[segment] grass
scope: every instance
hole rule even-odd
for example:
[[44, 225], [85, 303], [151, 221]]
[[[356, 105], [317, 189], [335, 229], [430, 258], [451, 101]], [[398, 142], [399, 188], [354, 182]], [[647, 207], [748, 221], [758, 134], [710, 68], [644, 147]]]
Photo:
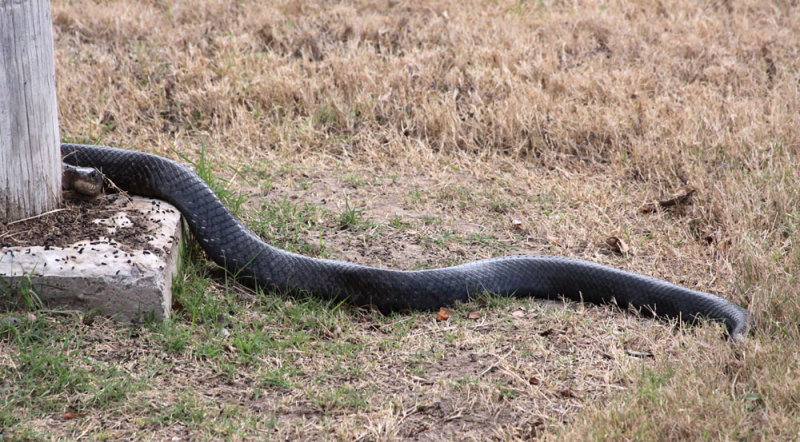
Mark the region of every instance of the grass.
[[[308, 297], [252, 292], [217, 274], [196, 246], [187, 247], [184, 274], [175, 282], [176, 310], [172, 320], [129, 327], [79, 313], [50, 311], [34, 302], [7, 313], [19, 322], [0, 322], [0, 438], [187, 439], [529, 439], [797, 439], [800, 425], [800, 304], [797, 300], [800, 132], [799, 47], [800, 12], [786, 2], [554, 2], [550, 1], [322, 2], [278, 1], [94, 2], [52, 1], [60, 126], [64, 138], [145, 150], [191, 163], [250, 228], [273, 244], [299, 253], [395, 268], [427, 268], [511, 253], [549, 253], [589, 259], [720, 294], [750, 309], [759, 326], [743, 345], [729, 346], [715, 324], [682, 328], [603, 307], [491, 297], [451, 307], [448, 322], [424, 311], [389, 315]], [[637, 210], [645, 203], [666, 198], [686, 184], [697, 189], [690, 205], [651, 214]], [[614, 235], [630, 246], [625, 257], [609, 253], [605, 240]]]

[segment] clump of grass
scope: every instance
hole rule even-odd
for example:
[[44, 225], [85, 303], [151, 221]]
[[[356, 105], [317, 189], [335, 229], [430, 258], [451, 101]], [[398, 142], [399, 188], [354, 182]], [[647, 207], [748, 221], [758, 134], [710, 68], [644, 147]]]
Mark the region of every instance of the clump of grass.
[[345, 198], [345, 207], [339, 215], [338, 222], [339, 229], [357, 229], [370, 224], [362, 219], [363, 213], [363, 209], [350, 206], [349, 200]]
[[[280, 248], [312, 256], [326, 256], [328, 252], [320, 235], [327, 228], [321, 221], [329, 216], [327, 211], [313, 203], [297, 204], [285, 197], [267, 204], [248, 215], [247, 221], [253, 231], [260, 234], [266, 238], [268, 242]], [[307, 234], [316, 235], [319, 239], [315, 243], [306, 240]]]
[[0, 321], [0, 338], [7, 348], [14, 348], [14, 364], [0, 364], [0, 374], [4, 380], [2, 402], [0, 406], [0, 421], [6, 429], [19, 425], [23, 429], [30, 418], [68, 411], [84, 414], [90, 410], [111, 408], [125, 400], [129, 394], [138, 388], [137, 382], [132, 380], [130, 376], [102, 360], [95, 360], [81, 350], [84, 343], [83, 326], [79, 315], [67, 315], [63, 317], [65, 327], [55, 323], [45, 314], [43, 317], [26, 318], [19, 321]]

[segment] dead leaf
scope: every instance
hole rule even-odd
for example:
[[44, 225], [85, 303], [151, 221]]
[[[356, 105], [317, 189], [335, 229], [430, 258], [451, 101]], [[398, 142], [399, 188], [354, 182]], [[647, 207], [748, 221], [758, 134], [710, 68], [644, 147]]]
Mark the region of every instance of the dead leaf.
[[525, 313], [524, 311], [520, 310], [516, 310], [510, 314], [514, 317], [524, 317]]
[[628, 253], [629, 249], [627, 245], [624, 241], [619, 238], [615, 236], [612, 236], [608, 238], [607, 237], [606, 242], [613, 252], [620, 254], [626, 255]]
[[467, 319], [476, 320], [480, 318], [481, 316], [480, 312], [474, 311], [469, 313], [468, 312]]
[[639, 209], [640, 212], [647, 213], [655, 212], [659, 207], [663, 208], [675, 206], [686, 203], [688, 202], [690, 198], [697, 190], [691, 186], [687, 185], [678, 189], [671, 198], [666, 199], [643, 204]]
[[444, 308], [440, 308], [437, 315], [437, 321], [447, 321], [449, 318], [449, 312]]
[[69, 420], [78, 418], [86, 416], [86, 414], [84, 413], [74, 412], [68, 411], [64, 413], [63, 413], [61, 417], [61, 418], [65, 420]]

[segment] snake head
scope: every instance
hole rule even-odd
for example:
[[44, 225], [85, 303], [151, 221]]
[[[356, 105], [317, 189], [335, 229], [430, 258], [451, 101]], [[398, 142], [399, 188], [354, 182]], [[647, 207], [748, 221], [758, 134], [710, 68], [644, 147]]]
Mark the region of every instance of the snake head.
[[97, 169], [86, 167], [78, 167], [65, 164], [62, 164], [62, 189], [67, 190], [73, 190], [83, 195], [94, 197], [98, 195], [102, 192], [104, 180], [103, 176]]

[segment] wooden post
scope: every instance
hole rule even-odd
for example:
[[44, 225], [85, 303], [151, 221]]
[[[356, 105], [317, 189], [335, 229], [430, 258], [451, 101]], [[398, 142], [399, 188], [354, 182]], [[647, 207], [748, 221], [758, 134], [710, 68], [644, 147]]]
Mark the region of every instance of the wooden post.
[[49, 0], [0, 0], [0, 222], [4, 223], [42, 213], [57, 208], [61, 201], [61, 165], [56, 100], [53, 37]]

